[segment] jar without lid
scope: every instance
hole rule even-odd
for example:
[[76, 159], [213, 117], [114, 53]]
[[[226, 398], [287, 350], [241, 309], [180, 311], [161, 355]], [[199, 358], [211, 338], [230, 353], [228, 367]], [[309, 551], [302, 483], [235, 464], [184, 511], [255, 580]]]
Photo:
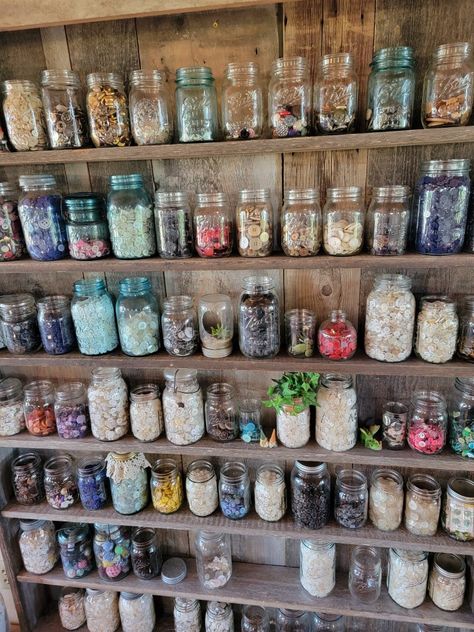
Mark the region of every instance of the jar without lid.
[[270, 620], [268, 612], [262, 606], [244, 606], [242, 611], [241, 632], [270, 632]]
[[450, 446], [454, 452], [464, 457], [474, 458], [474, 378], [456, 378], [454, 383], [455, 389], [448, 407], [449, 421], [449, 440]]
[[234, 624], [233, 613], [231, 605], [226, 603], [214, 601], [210, 601], [207, 605], [205, 620], [205, 632], [234, 632]]
[[202, 517], [211, 515], [218, 508], [218, 490], [216, 473], [213, 466], [209, 461], [203, 460], [195, 460], [189, 464], [186, 474], [186, 495], [189, 508], [194, 515]]
[[262, 257], [271, 255], [273, 247], [273, 209], [270, 197], [270, 193], [269, 189], [259, 189], [255, 190], [245, 189], [240, 191], [236, 211], [236, 223], [238, 252], [241, 257]]
[[432, 536], [436, 535], [439, 520], [441, 505], [441, 488], [438, 482], [431, 476], [424, 474], [414, 474], [408, 479], [405, 503], [405, 526], [408, 531], [416, 535], [425, 536]]
[[250, 397], [239, 401], [239, 418], [240, 438], [247, 443], [260, 441], [261, 429], [261, 400], [256, 398]]
[[398, 402], [388, 402], [384, 404], [382, 418], [383, 445], [388, 449], [395, 450], [400, 450], [404, 448], [407, 434], [408, 414], [408, 409], [405, 404]]
[[442, 363], [450, 361], [454, 355], [456, 348], [458, 329], [458, 317], [456, 311], [456, 303], [446, 296], [425, 296], [421, 298], [420, 309], [417, 319], [417, 326], [415, 352], [419, 358], [432, 363]]
[[83, 93], [78, 73], [67, 69], [53, 69], [51, 70], [43, 70], [41, 74], [41, 90], [49, 141], [51, 149], [67, 149], [80, 148], [86, 146], [88, 141], [87, 126], [87, 120]]
[[115, 632], [119, 626], [120, 620], [118, 606], [118, 593], [86, 588], [85, 608], [88, 632]]
[[139, 594], [121, 591], [119, 599], [119, 610], [122, 629], [122, 632], [134, 632], [138, 629], [142, 632], [154, 632], [156, 618], [153, 600], [153, 595], [149, 594]]
[[163, 514], [168, 514], [176, 512], [181, 506], [183, 501], [183, 489], [182, 478], [177, 463], [172, 459], [158, 459], [153, 466], [151, 472], [151, 492], [154, 509]]
[[293, 309], [285, 313], [285, 326], [286, 332], [287, 350], [289, 354], [295, 357], [310, 357], [314, 354], [316, 333], [316, 314], [310, 310], [304, 309]]
[[89, 531], [89, 525], [74, 524], [61, 528], [57, 533], [57, 537], [60, 549], [60, 555], [64, 573], [67, 579], [78, 579], [85, 576], [91, 572], [94, 566], [92, 546], [92, 540]]
[[159, 70], [135, 70], [130, 73], [129, 84], [130, 84], [129, 99], [131, 129], [134, 141], [139, 146], [171, 143], [173, 139], [173, 121], [170, 110], [170, 99], [167, 86], [165, 73]]
[[21, 380], [11, 377], [0, 379], [0, 436], [11, 436], [19, 433], [25, 429], [25, 420], [23, 410], [23, 386]]
[[327, 255], [342, 256], [356, 255], [362, 250], [363, 242], [365, 208], [362, 193], [362, 187], [346, 187], [328, 188], [326, 192], [326, 201], [323, 211], [323, 246]]
[[10, 142], [16, 151], [35, 151], [47, 149], [48, 144], [45, 117], [43, 106], [37, 85], [33, 82], [25, 80], [9, 80], [2, 82], [3, 106], [3, 113]]
[[128, 390], [119, 368], [94, 368], [91, 374], [91, 380], [87, 392], [92, 434], [98, 439], [104, 441], [113, 441], [127, 434], [129, 427]]
[[52, 457], [45, 463], [44, 470], [44, 483], [46, 499], [49, 505], [55, 509], [66, 509], [75, 503], [79, 497], [73, 460], [70, 455], [64, 455], [62, 456]]
[[31, 505], [40, 503], [44, 498], [43, 468], [40, 456], [34, 452], [28, 452], [17, 457], [11, 462], [12, 485], [16, 501], [22, 505]]
[[230, 385], [225, 383], [214, 383], [207, 388], [205, 409], [206, 429], [208, 435], [213, 439], [217, 441], [231, 441], [237, 438], [239, 434], [234, 388]]
[[193, 304], [193, 299], [189, 296], [168, 296], [163, 302], [162, 326], [163, 334], [163, 343], [166, 350], [170, 355], [181, 357], [189, 356], [196, 352], [198, 343], [198, 335], [195, 310]]
[[319, 529], [326, 525], [330, 519], [331, 503], [330, 477], [325, 463], [304, 462], [296, 461], [291, 473], [291, 508], [294, 520], [297, 526], [313, 529]]
[[225, 140], [245, 140], [258, 138], [262, 135], [263, 127], [263, 96], [258, 64], [253, 62], [245, 63], [228, 63], [225, 69], [225, 80], [222, 91], [222, 123]]
[[6, 261], [19, 259], [25, 254], [26, 248], [22, 231], [20, 220], [18, 213], [18, 192], [16, 187], [6, 182], [0, 182], [0, 261]]
[[153, 384], [144, 384], [133, 388], [130, 392], [130, 423], [133, 436], [140, 441], [148, 442], [155, 441], [162, 434], [164, 426], [162, 407], [159, 395], [159, 389], [157, 385]]
[[358, 422], [357, 409], [357, 395], [352, 381], [352, 377], [333, 373], [329, 373], [322, 376], [318, 393], [318, 405], [316, 409], [316, 439], [318, 444], [326, 449], [338, 452], [349, 450], [354, 447], [357, 441]]
[[343, 632], [346, 630], [345, 623], [345, 618], [341, 615], [330, 614], [324, 613], [314, 613], [313, 618], [313, 632]]
[[55, 565], [58, 559], [58, 550], [55, 537], [55, 528], [53, 522], [44, 520], [21, 520], [20, 523], [21, 534], [19, 540], [19, 547], [25, 569], [31, 573], [41, 575], [50, 571]]
[[155, 220], [157, 240], [157, 248], [159, 256], [165, 259], [188, 258], [193, 256], [193, 234], [192, 215], [187, 192], [176, 192], [156, 191], [155, 196]]
[[56, 389], [54, 409], [58, 434], [62, 439], [70, 439], [83, 438], [88, 434], [90, 423], [85, 384], [79, 382], [60, 384]]
[[120, 292], [115, 306], [118, 331], [122, 351], [131, 356], [142, 356], [157, 352], [160, 346], [159, 333], [159, 317], [158, 302], [152, 292], [149, 277], [128, 277], [120, 280]]
[[80, 353], [87, 355], [98, 355], [106, 353], [115, 349], [119, 343], [116, 325], [113, 301], [105, 286], [104, 280], [99, 278], [77, 280], [74, 284], [74, 293], [71, 305], [71, 312]]
[[350, 321], [346, 320], [346, 313], [342, 310], [332, 310], [329, 318], [320, 325], [318, 332], [318, 347], [319, 351], [323, 357], [336, 361], [351, 359], [357, 350], [357, 331]]
[[94, 523], [95, 531], [93, 544], [95, 559], [99, 577], [104, 580], [111, 581], [118, 581], [125, 577], [130, 571], [130, 536], [128, 528], [115, 525], [111, 525], [100, 523]]
[[458, 356], [471, 362], [474, 362], [474, 296], [465, 296], [459, 314], [460, 318], [457, 351]]
[[196, 552], [196, 564], [198, 577], [202, 585], [207, 589], [212, 590], [223, 587], [230, 580], [232, 573], [232, 563], [230, 538], [229, 534], [212, 533], [204, 531], [199, 531], [196, 536], [195, 542]]
[[296, 137], [309, 135], [310, 129], [311, 103], [311, 87], [307, 59], [303, 57], [288, 57], [275, 60], [272, 65], [272, 74], [268, 91], [268, 121], [273, 137]]
[[106, 470], [105, 462], [99, 458], [85, 458], [79, 462], [77, 470], [77, 479], [81, 503], [86, 510], [95, 510], [102, 509], [105, 505], [107, 501]]
[[166, 437], [174, 445], [186, 445], [194, 443], [203, 436], [205, 427], [202, 392], [198, 382], [196, 370], [174, 369], [164, 370], [164, 375], [166, 383], [162, 398]]
[[285, 255], [298, 257], [315, 256], [319, 251], [321, 246], [322, 232], [322, 217], [319, 199], [319, 189], [289, 189], [285, 195], [285, 200], [281, 214], [281, 244]]
[[45, 380], [29, 382], [24, 388], [24, 399], [23, 406], [27, 431], [36, 436], [44, 436], [52, 434], [56, 432], [56, 423], [54, 409], [54, 387], [51, 381]]
[[275, 626], [276, 626], [276, 632], [311, 632], [311, 622], [309, 613], [303, 611], [283, 609], [277, 610]]
[[426, 594], [428, 574], [428, 564], [427, 553], [420, 551], [413, 551], [400, 549], [390, 548], [389, 553], [387, 581], [387, 587], [390, 597], [399, 605], [405, 608], [410, 609], [415, 608], [422, 604], [425, 598]]
[[177, 129], [178, 141], [183, 143], [194, 142], [217, 141], [219, 134], [217, 97], [214, 78], [210, 68], [203, 66], [185, 67], [176, 69], [176, 97]]
[[408, 428], [408, 444], [414, 450], [423, 454], [438, 454], [444, 447], [446, 442], [447, 420], [447, 411], [445, 398], [440, 393], [433, 391], [416, 391], [413, 396], [410, 407], [410, 412]]
[[173, 615], [174, 621], [175, 632], [201, 632], [201, 616], [200, 601], [193, 599], [189, 599], [181, 597], [175, 598]]
[[320, 598], [328, 596], [335, 587], [336, 575], [336, 549], [335, 544], [323, 542], [316, 540], [305, 539], [300, 541], [300, 582], [304, 589], [312, 596]]
[[363, 473], [356, 470], [342, 470], [338, 472], [335, 489], [334, 506], [334, 513], [336, 521], [342, 526], [348, 528], [359, 528], [365, 525], [367, 520], [368, 508], [368, 490], [366, 477]]
[[348, 582], [351, 595], [357, 600], [368, 605], [374, 603], [379, 599], [381, 590], [382, 570], [380, 554], [378, 550], [373, 547], [357, 546], [352, 551]]
[[238, 462], [229, 462], [220, 467], [219, 492], [219, 502], [221, 510], [226, 518], [235, 519], [240, 519], [246, 516], [250, 509], [250, 483], [248, 469], [244, 463]]
[[474, 540], [474, 481], [470, 479], [458, 477], [450, 479], [447, 486], [442, 515], [442, 524], [445, 531], [453, 538], [460, 541], [469, 541]]
[[410, 191], [408, 186], [394, 185], [393, 186], [373, 187], [371, 201], [368, 208], [367, 215], [366, 232], [367, 248], [370, 254], [383, 256], [402, 255], [406, 253], [410, 215], [409, 201]]
[[85, 603], [84, 604], [85, 595], [83, 590], [75, 587], [64, 587], [62, 589], [58, 604], [58, 609], [62, 627], [68, 630], [75, 630], [86, 624]]
[[463, 557], [449, 553], [435, 553], [433, 563], [429, 579], [428, 588], [429, 595], [436, 606], [446, 611], [454, 611], [459, 609], [463, 604], [466, 585], [466, 577], [465, 579], [466, 566]]
[[278, 465], [272, 464], [263, 464], [257, 469], [254, 491], [255, 509], [260, 518], [264, 520], [273, 522], [282, 519], [286, 511], [286, 493], [285, 476], [284, 472]]
[[126, 515], [130, 515], [136, 513], [145, 507], [148, 503], [148, 482], [147, 469], [150, 465], [143, 454], [130, 452], [131, 453], [109, 453], [107, 457], [107, 474], [110, 484], [113, 505], [115, 510], [120, 513]]
[[77, 193], [63, 197], [63, 211], [66, 221], [66, 229], [70, 256], [77, 260], [92, 260], [105, 257], [111, 253], [111, 246], [108, 226], [105, 216], [105, 206], [103, 196], [93, 193]]
[[22, 354], [38, 350], [41, 345], [40, 335], [37, 320], [37, 315], [34, 298], [31, 294], [9, 294], [0, 296], [0, 325], [2, 332], [2, 337], [6, 347], [10, 353]]
[[118, 73], [96, 72], [87, 75], [87, 85], [88, 89], [86, 103], [91, 139], [95, 147], [123, 147], [131, 144], [131, 138], [127, 99], [122, 76]]
[[45, 297], [37, 302], [38, 316], [38, 324], [42, 343], [45, 352], [52, 355], [60, 355], [72, 351], [76, 345], [76, 340], [73, 322], [71, 314], [71, 299], [66, 296], [56, 295]]
[[319, 69], [314, 90], [314, 104], [315, 120], [319, 132], [323, 134], [338, 134], [352, 131], [355, 125], [357, 112], [358, 90], [357, 77], [354, 68], [354, 62], [352, 53], [337, 53], [323, 56], [319, 64]]
[[231, 300], [229, 296], [222, 294], [207, 294], [200, 297], [198, 305], [199, 331], [203, 355], [207, 357], [216, 358], [226, 357], [232, 353], [232, 342], [234, 330], [234, 312]]
[[404, 500], [403, 478], [397, 471], [386, 469], [377, 469], [372, 473], [369, 502], [369, 516], [372, 523], [376, 528], [385, 531], [392, 531], [398, 529], [401, 523], [402, 519]]
[[162, 557], [155, 530], [151, 528], [144, 527], [136, 529], [132, 536], [131, 559], [133, 572], [139, 579], [152, 579], [158, 576], [160, 572], [162, 564]]
[[277, 411], [276, 424], [276, 428], [278, 440], [286, 447], [291, 448], [297, 448], [302, 447], [307, 444], [310, 438], [310, 410], [309, 406], [304, 408], [301, 400], [294, 400], [293, 405], [284, 405]]
[[215, 193], [197, 193], [196, 198], [197, 203], [194, 212], [194, 231], [196, 252], [200, 257], [209, 258], [229, 256], [232, 252], [233, 240], [233, 231], [232, 222], [228, 200], [226, 194], [221, 192]]
[[274, 281], [269, 277], [245, 277], [244, 282], [244, 289], [240, 296], [239, 309], [239, 341], [240, 351], [246, 356], [252, 358], [272, 358], [278, 354], [280, 347], [280, 309], [279, 300], [274, 290]]

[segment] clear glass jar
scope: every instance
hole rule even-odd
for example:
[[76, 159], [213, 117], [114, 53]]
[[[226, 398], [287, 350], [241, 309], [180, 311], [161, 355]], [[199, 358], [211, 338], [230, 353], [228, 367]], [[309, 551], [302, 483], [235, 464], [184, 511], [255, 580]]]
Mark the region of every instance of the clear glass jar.
[[37, 319], [36, 307], [34, 297], [30, 294], [8, 294], [0, 297], [0, 326], [2, 330], [2, 335], [4, 343], [10, 353], [22, 354], [37, 350], [40, 346], [41, 342]]
[[304, 257], [317, 255], [321, 247], [322, 233], [322, 217], [319, 199], [319, 189], [291, 189], [286, 192], [284, 204], [281, 213], [281, 244], [285, 255], [295, 257]]
[[155, 145], [171, 143], [173, 139], [173, 121], [169, 105], [169, 97], [165, 73], [159, 70], [135, 70], [130, 73], [129, 82], [129, 102], [131, 129], [135, 144], [140, 146], [147, 145]]
[[437, 454], [444, 448], [446, 441], [447, 425], [448, 419], [446, 401], [444, 397], [439, 393], [435, 391], [416, 391], [413, 396], [410, 407], [410, 412], [408, 428], [408, 444], [414, 450], [423, 454]]
[[331, 493], [330, 476], [328, 472], [326, 463], [306, 462], [295, 461], [291, 474], [291, 508], [294, 520], [297, 526], [312, 529], [319, 529], [323, 527], [329, 522], [331, 511]]
[[408, 478], [405, 502], [405, 517], [404, 521], [405, 527], [410, 533], [421, 536], [434, 536], [437, 531], [441, 507], [441, 488], [439, 484], [433, 477], [426, 474], [414, 474]]
[[230, 535], [226, 533], [214, 533], [203, 531], [199, 531], [196, 536], [195, 543], [196, 565], [198, 578], [203, 586], [207, 589], [212, 590], [223, 587], [230, 580], [232, 573], [232, 564]]
[[87, 355], [100, 355], [112, 351], [118, 346], [119, 342], [116, 325], [113, 299], [108, 291], [102, 278], [92, 278], [88, 279], [80, 279], [74, 283], [74, 292], [71, 304], [71, 312], [80, 353]]
[[433, 363], [445, 363], [453, 358], [456, 348], [459, 321], [456, 311], [456, 303], [446, 296], [425, 296], [421, 298], [417, 322], [415, 349], [416, 355], [423, 360]]
[[305, 309], [293, 309], [285, 313], [285, 325], [287, 345], [287, 350], [290, 355], [296, 357], [310, 357], [314, 354], [314, 350], [316, 345], [316, 316], [313, 311]]
[[463, 359], [474, 363], [474, 296], [465, 296], [459, 314], [460, 318], [457, 351], [457, 355]]
[[118, 593], [86, 588], [85, 608], [88, 632], [115, 632], [120, 624], [120, 619], [118, 607]]
[[196, 253], [201, 257], [208, 258], [230, 256], [232, 252], [233, 242], [233, 227], [228, 199], [226, 194], [222, 192], [214, 193], [196, 193], [196, 206], [194, 210], [194, 232]]
[[311, 623], [309, 614], [306, 612], [298, 610], [278, 609], [277, 611], [275, 624], [276, 628], [276, 632], [311, 632]]
[[336, 361], [345, 360], [352, 358], [357, 350], [357, 331], [351, 322], [346, 319], [346, 313], [342, 310], [332, 310], [329, 318], [320, 325], [318, 332], [318, 348], [321, 355], [325, 358]]
[[201, 517], [209, 516], [218, 508], [218, 490], [216, 473], [213, 466], [209, 461], [203, 460], [195, 460], [189, 464], [186, 474], [186, 495], [189, 508], [194, 515]]
[[133, 436], [140, 441], [148, 442], [154, 441], [162, 434], [164, 427], [163, 414], [161, 402], [159, 396], [159, 389], [157, 385], [153, 384], [144, 384], [133, 388], [130, 392], [130, 423]]
[[69, 579], [79, 579], [89, 574], [92, 570], [94, 566], [92, 546], [92, 540], [89, 531], [89, 525], [79, 524], [72, 524], [58, 530], [57, 535], [57, 539], [59, 544], [61, 561], [65, 577]]
[[240, 519], [246, 516], [250, 509], [250, 483], [248, 469], [244, 463], [240, 462], [228, 462], [221, 466], [220, 470], [219, 487], [219, 503], [221, 511], [226, 518], [235, 519]]
[[54, 386], [52, 382], [47, 380], [28, 382], [24, 387], [24, 396], [23, 405], [26, 427], [29, 432], [36, 436], [47, 436], [56, 432], [56, 422], [54, 410]]
[[122, 76], [118, 73], [96, 72], [87, 75], [87, 85], [88, 89], [86, 103], [91, 139], [95, 147], [123, 147], [131, 144], [131, 138], [127, 99]]
[[164, 376], [166, 384], [162, 397], [166, 437], [168, 441], [176, 445], [188, 445], [196, 442], [204, 435], [205, 425], [202, 391], [197, 380], [197, 371], [193, 369], [169, 369], [164, 371]]
[[79, 497], [76, 480], [74, 463], [72, 457], [67, 455], [54, 456], [47, 460], [44, 466], [44, 484], [46, 499], [49, 505], [55, 509], [66, 509], [78, 501]]
[[52, 175], [20, 175], [19, 182], [21, 191], [18, 202], [18, 210], [27, 250], [30, 258], [40, 261], [49, 261], [63, 259], [67, 253], [67, 239], [65, 222], [61, 210], [62, 197], [56, 183], [56, 178]]
[[323, 613], [314, 613], [313, 618], [313, 628], [312, 632], [345, 632], [346, 629], [345, 624], [345, 620], [344, 616], [340, 615], [331, 614]]
[[176, 512], [181, 506], [183, 502], [183, 485], [180, 471], [176, 462], [172, 459], [158, 459], [153, 466], [151, 472], [151, 493], [154, 508], [161, 514], [168, 514]]
[[257, 442], [260, 440], [262, 427], [261, 422], [261, 399], [250, 397], [239, 401], [239, 418], [240, 438], [246, 443]]
[[132, 356], [143, 356], [157, 352], [160, 346], [159, 335], [159, 327], [160, 321], [159, 317], [158, 302], [152, 292], [151, 283], [148, 277], [127, 277], [119, 281], [120, 292], [115, 306], [118, 331], [122, 351], [126, 354]]
[[84, 438], [89, 432], [90, 421], [87, 401], [86, 386], [81, 382], [62, 383], [56, 388], [54, 409], [58, 434], [62, 439], [73, 439]]
[[406, 253], [410, 216], [409, 198], [410, 194], [410, 187], [399, 185], [390, 185], [392, 186], [373, 187], [371, 200], [367, 212], [366, 235], [367, 247], [370, 254], [382, 256], [402, 255]]
[[397, 471], [389, 469], [378, 469], [372, 472], [369, 502], [369, 516], [372, 523], [377, 529], [384, 531], [393, 531], [399, 528], [402, 520], [404, 501], [403, 477]]
[[338, 53], [323, 56], [319, 64], [319, 70], [314, 89], [314, 104], [315, 121], [318, 131], [323, 134], [336, 134], [350, 132], [354, 130], [356, 120], [358, 99], [358, 84], [354, 66], [353, 53]]
[[154, 255], [156, 251], [156, 242], [152, 199], [145, 188], [142, 174], [131, 174], [129, 175], [112, 175], [109, 179], [109, 190], [107, 198], [107, 217], [114, 256], [120, 259], [138, 259]]
[[215, 601], [210, 601], [207, 605], [205, 620], [205, 632], [234, 632], [234, 622], [231, 604]]
[[468, 41], [439, 45], [434, 53], [429, 67], [424, 79], [421, 113], [422, 124], [425, 128], [468, 125], [473, 110], [474, 98], [474, 61], [472, 53], [472, 46]]
[[335, 587], [336, 577], [336, 546], [332, 543], [322, 542], [318, 540], [305, 539], [300, 541], [300, 581], [302, 586], [311, 596], [320, 598], [328, 596]]
[[142, 632], [152, 632], [155, 628], [156, 616], [153, 601], [153, 595], [149, 594], [139, 594], [121, 591], [119, 599], [119, 609], [122, 632], [135, 632], [138, 628]]
[[[474, 458], [474, 378], [456, 378], [454, 383], [455, 389], [448, 406], [449, 424], [449, 443], [451, 448], [455, 453], [468, 458]], [[1, 381], [0, 383], [0, 402], [1, 400]]]
[[20, 520], [20, 526], [21, 532], [19, 540], [19, 547], [25, 569], [29, 572], [38, 575], [42, 575], [50, 571], [55, 565], [59, 557], [58, 552], [55, 535], [55, 528], [53, 522], [44, 520]]
[[122, 377], [121, 370], [117, 368], [97, 368], [92, 370], [90, 383], [87, 392], [92, 434], [98, 439], [104, 441], [112, 441], [118, 439], [127, 434], [129, 426], [128, 393], [127, 385]]
[[234, 331], [234, 313], [231, 300], [229, 296], [222, 294], [207, 294], [199, 298], [198, 307], [199, 331], [203, 355], [212, 358], [220, 358], [228, 356], [232, 353], [232, 342]]
[[355, 255], [361, 252], [363, 244], [364, 222], [365, 211], [362, 187], [342, 187], [328, 188], [326, 192], [326, 202], [323, 209], [323, 244], [324, 250], [328, 255], [341, 256]]
[[268, 276], [251, 276], [244, 278], [243, 291], [240, 296], [239, 309], [239, 346], [242, 354], [250, 358], [271, 358], [276, 356], [280, 349], [280, 306], [278, 297], [274, 290], [274, 281]]
[[[470, 200], [469, 206], [468, 215], [465, 238], [464, 242], [463, 251], [469, 253], [474, 253], [474, 187], [471, 187]], [[1, 183], [0, 185], [0, 205], [1, 203]]]
[[162, 324], [163, 336], [163, 342], [165, 349], [170, 355], [180, 357], [190, 356], [197, 351], [198, 339], [198, 335], [195, 310], [193, 304], [193, 299], [189, 296], [171, 296], [164, 299], [163, 304]]
[[240, 191], [236, 211], [236, 221], [238, 252], [241, 257], [262, 257], [271, 255], [273, 247], [273, 209], [270, 197], [270, 193], [269, 189], [249, 190], [245, 189]]
[[155, 220], [157, 240], [157, 248], [159, 256], [165, 259], [188, 258], [193, 256], [193, 232], [192, 215], [188, 195], [186, 192], [176, 192], [156, 191], [155, 196]]
[[428, 584], [428, 589], [429, 595], [435, 605], [441, 609], [447, 611], [457, 611], [463, 604], [466, 585], [466, 566], [463, 557], [449, 553], [435, 553]]
[[305, 136], [310, 133], [311, 101], [311, 85], [307, 60], [303, 57], [288, 57], [275, 60], [272, 65], [272, 74], [268, 90], [268, 122], [273, 137], [294, 137]]
[[268, 612], [262, 606], [243, 606], [241, 624], [241, 632], [270, 632], [270, 620]]
[[352, 549], [348, 581], [350, 594], [358, 601], [367, 604], [373, 604], [379, 599], [381, 590], [382, 572], [381, 558], [378, 550], [373, 547], [358, 546]]
[[294, 405], [284, 405], [277, 411], [276, 424], [276, 430], [278, 439], [286, 448], [300, 448], [307, 444], [310, 438], [310, 409], [307, 407], [302, 409], [302, 400], [294, 400]]
[[285, 514], [286, 510], [286, 493], [285, 474], [282, 468], [275, 464], [263, 464], [258, 469], [256, 473], [256, 479], [254, 489], [254, 494], [255, 510], [259, 517], [267, 521], [273, 522], [281, 520]]
[[368, 131], [384, 131], [410, 129], [412, 125], [413, 108], [415, 88], [415, 78], [413, 48], [401, 46], [397, 47], [379, 49], [373, 56], [368, 84], [368, 94], [366, 118]]
[[109, 479], [113, 505], [114, 509], [119, 513], [126, 515], [130, 515], [141, 511], [148, 503], [148, 483], [147, 468], [151, 466], [142, 453], [112, 453], [107, 454], [107, 475]]
[[202, 66], [184, 67], [176, 69], [176, 102], [178, 143], [196, 142], [217, 141], [219, 134], [217, 96], [211, 68]]
[[326, 449], [338, 452], [349, 450], [355, 446], [357, 442], [358, 423], [357, 406], [357, 397], [351, 376], [332, 373], [322, 375], [318, 392], [318, 405], [316, 409], [316, 440], [318, 444]]
[[34, 151], [47, 149], [48, 144], [44, 109], [37, 85], [33, 82], [25, 80], [11, 80], [2, 82], [3, 104], [3, 113], [10, 142], [16, 151]]
[[45, 297], [37, 302], [39, 330], [44, 351], [49, 354], [54, 355], [59, 355], [67, 353], [73, 350], [76, 345], [76, 341], [74, 327], [71, 314], [71, 299], [66, 296], [56, 295]]
[[84, 599], [84, 592], [82, 589], [74, 587], [64, 587], [62, 589], [58, 604], [59, 615], [62, 627], [68, 630], [75, 630], [86, 624], [86, 619]]
[[428, 572], [428, 554], [422, 551], [413, 551], [401, 549], [390, 548], [389, 553], [387, 583], [388, 592], [391, 598], [399, 605], [405, 608], [410, 609], [415, 608], [422, 604], [425, 599], [427, 586]]
[[335, 486], [334, 509], [334, 515], [337, 523], [346, 528], [360, 528], [366, 524], [368, 512], [369, 496], [366, 476], [361, 472], [354, 469], [343, 469], [338, 472]]
[[201, 632], [201, 615], [200, 602], [197, 600], [180, 597], [176, 597], [174, 603], [174, 612], [173, 610], [174, 626], [175, 632]]
[[263, 132], [263, 96], [258, 64], [253, 62], [245, 63], [228, 63], [224, 71], [225, 79], [222, 91], [222, 123], [225, 140], [247, 140], [261, 137]]
[[93, 542], [93, 547], [99, 578], [108, 581], [118, 581], [129, 574], [131, 561], [130, 555], [131, 541], [128, 527], [98, 523], [94, 524], [95, 532]]
[[67, 69], [54, 69], [50, 70], [43, 70], [41, 74], [41, 90], [50, 147], [54, 149], [67, 149], [80, 148], [86, 146], [88, 142], [87, 125], [87, 120], [84, 102], [84, 97], [78, 73]]
[[40, 456], [34, 452], [27, 452], [15, 458], [11, 464], [11, 479], [14, 495], [17, 502], [22, 505], [28, 505], [39, 504], [44, 498], [43, 468]]
[[226, 383], [213, 383], [207, 388], [206, 395], [205, 411], [206, 427], [207, 434], [213, 439], [217, 441], [231, 441], [235, 439], [239, 436], [239, 431], [234, 388], [230, 385]]
[[162, 562], [162, 556], [156, 533], [154, 529], [146, 527], [142, 527], [135, 530], [132, 536], [131, 558], [133, 573], [140, 579], [146, 580], [156, 578], [160, 573]]
[[411, 355], [415, 322], [415, 298], [411, 290], [411, 278], [401, 274], [382, 274], [376, 276], [373, 287], [367, 298], [365, 332], [365, 351], [368, 356], [377, 360], [389, 362], [401, 362]]
[[106, 465], [102, 458], [88, 458], [86, 457], [79, 462], [77, 470], [77, 480], [80, 498], [83, 508], [89, 511], [102, 509], [106, 505], [108, 498], [106, 482]]
[[454, 477], [449, 480], [447, 487], [442, 514], [442, 526], [449, 536], [460, 541], [469, 541], [474, 540], [474, 481], [470, 479], [458, 477]]
[[18, 212], [18, 192], [14, 186], [7, 182], [0, 182], [0, 262], [19, 259], [26, 253], [26, 248]]
[[63, 211], [66, 221], [66, 229], [70, 256], [77, 260], [93, 260], [105, 257], [110, 254], [111, 248], [108, 225], [105, 216], [104, 200], [102, 196], [92, 193], [77, 193], [63, 197]]
[[19, 433], [25, 429], [25, 420], [23, 410], [23, 386], [21, 380], [11, 377], [0, 379], [0, 436], [11, 436]]

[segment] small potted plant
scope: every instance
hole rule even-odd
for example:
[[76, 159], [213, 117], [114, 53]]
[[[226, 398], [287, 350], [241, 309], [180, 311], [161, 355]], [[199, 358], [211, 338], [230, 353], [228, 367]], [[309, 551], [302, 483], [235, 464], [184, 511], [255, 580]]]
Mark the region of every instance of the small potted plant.
[[277, 380], [273, 380], [274, 385], [270, 386], [267, 392], [269, 399], [262, 402], [265, 406], [276, 410], [277, 416], [277, 435], [280, 442], [288, 448], [296, 448], [303, 447], [310, 439], [310, 406], [316, 405], [319, 374], [310, 372], [286, 372]]

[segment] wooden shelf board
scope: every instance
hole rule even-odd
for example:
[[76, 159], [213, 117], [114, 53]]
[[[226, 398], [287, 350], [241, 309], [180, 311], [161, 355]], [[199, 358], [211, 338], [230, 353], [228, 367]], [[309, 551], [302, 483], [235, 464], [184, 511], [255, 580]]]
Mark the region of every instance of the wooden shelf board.
[[[65, 628], [61, 624], [59, 616], [57, 612], [52, 612], [42, 617], [34, 628], [32, 632], [64, 632]], [[174, 632], [174, 623], [172, 618], [168, 617], [158, 617], [155, 629], [156, 632]], [[76, 629], [76, 632], [89, 632], [86, 624]], [[122, 628], [121, 625], [115, 632], [122, 632]]]

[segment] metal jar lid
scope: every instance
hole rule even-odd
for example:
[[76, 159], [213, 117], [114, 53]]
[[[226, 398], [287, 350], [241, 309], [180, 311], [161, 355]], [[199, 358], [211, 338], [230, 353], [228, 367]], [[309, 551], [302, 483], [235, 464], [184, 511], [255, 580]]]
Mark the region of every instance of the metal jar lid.
[[161, 570], [161, 578], [164, 583], [169, 584], [175, 584], [179, 583], [184, 580], [187, 574], [187, 568], [186, 564], [183, 559], [174, 557], [167, 560], [164, 563]]

